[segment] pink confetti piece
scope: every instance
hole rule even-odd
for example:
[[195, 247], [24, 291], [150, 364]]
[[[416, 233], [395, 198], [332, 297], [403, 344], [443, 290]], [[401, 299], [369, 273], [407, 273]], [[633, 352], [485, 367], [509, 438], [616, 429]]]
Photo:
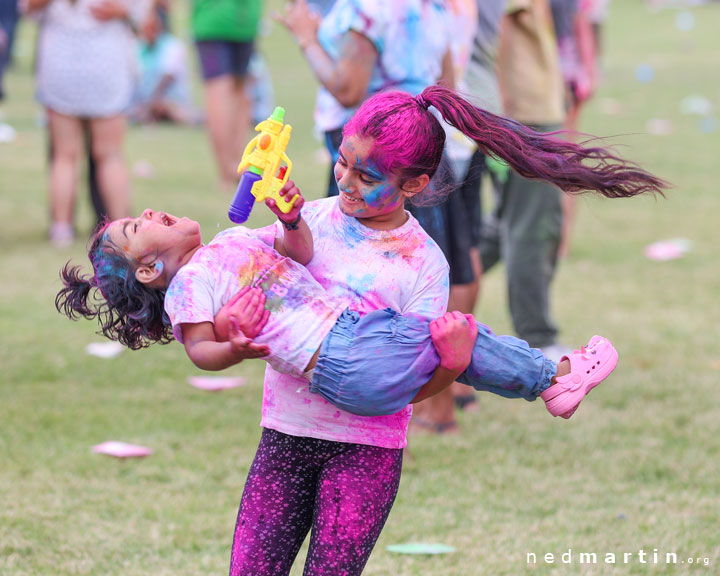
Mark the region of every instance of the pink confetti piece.
[[655, 261], [667, 261], [683, 257], [691, 249], [691, 244], [689, 240], [681, 238], [677, 238], [658, 242], [648, 245], [645, 250], [646, 257]]
[[132, 172], [135, 177], [142, 179], [154, 179], [156, 171], [154, 167], [149, 161], [145, 160], [138, 160], [133, 164], [132, 168]]
[[220, 391], [239, 387], [245, 385], [246, 381], [245, 379], [240, 377], [204, 376], [192, 376], [188, 378], [189, 384], [199, 389], [207, 391]]
[[153, 454], [153, 450], [150, 448], [142, 446], [129, 444], [124, 442], [116, 441], [107, 441], [92, 448], [92, 452], [119, 458], [142, 458]]
[[625, 112], [625, 108], [622, 103], [618, 100], [609, 98], [603, 98], [598, 101], [598, 105], [600, 112], [606, 115], [612, 115], [614, 116], [621, 115]]
[[674, 131], [674, 125], [671, 121], [664, 119], [658, 118], [654, 118], [647, 121], [646, 128], [647, 132], [653, 135], [664, 136], [672, 134]]

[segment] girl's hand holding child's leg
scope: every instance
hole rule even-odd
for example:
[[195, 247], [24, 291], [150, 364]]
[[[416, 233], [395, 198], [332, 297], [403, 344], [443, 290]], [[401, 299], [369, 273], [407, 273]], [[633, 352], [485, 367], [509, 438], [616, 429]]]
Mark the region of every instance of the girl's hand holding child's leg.
[[448, 312], [443, 316], [432, 321], [429, 326], [430, 333], [433, 344], [440, 358], [440, 366], [445, 369], [460, 374], [467, 368], [470, 363], [474, 346], [478, 331], [476, 321], [472, 315], [456, 311]]
[[455, 311], [446, 313], [441, 317], [436, 319], [429, 323], [429, 330], [432, 343], [440, 359], [440, 364], [430, 380], [424, 384], [413, 399], [411, 403], [418, 403], [444, 390], [468, 368], [472, 359], [473, 350], [478, 334], [478, 326], [472, 315]]

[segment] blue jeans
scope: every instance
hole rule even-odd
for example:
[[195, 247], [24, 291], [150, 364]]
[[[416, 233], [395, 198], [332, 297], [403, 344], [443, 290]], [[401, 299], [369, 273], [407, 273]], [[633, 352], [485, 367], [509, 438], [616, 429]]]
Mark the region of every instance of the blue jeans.
[[[383, 309], [361, 316], [355, 311], [345, 310], [323, 342], [310, 386], [311, 392], [320, 394], [331, 403], [348, 412], [366, 416], [394, 414], [411, 402], [424, 384], [428, 382], [440, 362], [430, 337], [428, 319], [412, 315], [402, 315], [390, 309]], [[556, 364], [543, 356], [540, 350], [530, 348], [526, 342], [511, 336], [497, 336], [485, 325], [478, 323], [478, 334], [474, 346], [471, 364], [457, 380], [480, 391], [486, 391], [508, 398], [523, 398], [531, 402], [548, 388], [557, 369]]]

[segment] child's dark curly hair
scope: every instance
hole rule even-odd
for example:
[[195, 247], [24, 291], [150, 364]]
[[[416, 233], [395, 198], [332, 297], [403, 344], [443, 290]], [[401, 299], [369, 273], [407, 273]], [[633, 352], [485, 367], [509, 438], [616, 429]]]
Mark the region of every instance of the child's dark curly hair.
[[57, 310], [75, 321], [81, 316], [89, 319], [97, 318], [103, 335], [134, 350], [146, 347], [157, 342], [164, 344], [173, 340], [172, 329], [164, 308], [165, 289], [151, 288], [138, 281], [135, 276], [136, 265], [121, 252], [111, 241], [106, 232], [109, 223], [105, 221], [100, 224], [91, 236], [88, 254], [94, 274], [84, 276], [80, 267], [67, 262], [60, 273], [64, 287], [56, 296], [55, 303]]

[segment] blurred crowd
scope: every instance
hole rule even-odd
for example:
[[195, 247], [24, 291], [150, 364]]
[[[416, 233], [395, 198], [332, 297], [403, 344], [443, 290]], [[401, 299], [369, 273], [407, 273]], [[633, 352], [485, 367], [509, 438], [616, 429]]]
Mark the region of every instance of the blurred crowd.
[[[204, 126], [213, 153], [221, 186], [231, 190], [237, 182], [236, 167], [253, 125], [272, 111], [272, 81], [255, 43], [265, 8], [261, 0], [192, 0], [190, 24], [195, 53], [169, 27], [172, 4], [166, 0], [0, 0], [0, 106], [4, 97], [2, 74], [11, 63], [15, 30], [20, 16], [35, 20], [39, 30], [36, 52], [36, 94], [47, 115], [49, 176], [49, 241], [59, 248], [71, 244], [76, 236], [74, 218], [80, 162], [88, 162], [88, 186], [98, 218], [118, 219], [131, 212], [128, 171], [123, 149], [129, 123], [166, 122]], [[505, 115], [542, 133], [577, 128], [583, 105], [592, 95], [601, 76], [598, 61], [609, 0], [313, 0], [293, 0], [274, 18], [292, 34], [319, 86], [315, 111], [316, 128], [325, 141], [331, 160], [327, 181], [327, 195], [338, 194], [333, 171], [344, 126], [358, 106], [371, 95], [391, 88], [416, 94], [435, 82], [454, 87], [488, 112]], [[559, 259], [569, 254], [575, 204], [555, 187], [525, 179], [492, 158], [485, 158], [470, 141], [447, 125], [446, 154], [434, 184], [454, 190], [440, 206], [408, 206], [412, 213], [441, 247], [451, 267], [450, 309], [471, 314], [477, 302], [482, 275], [502, 260], [505, 264], [510, 312], [516, 335], [556, 360], [568, 351], [558, 341], [558, 329], [551, 314], [550, 289]], [[456, 409], [472, 409], [475, 398], [460, 385], [417, 406], [413, 424], [418, 429], [437, 434], [457, 432]], [[198, 57], [206, 109], [196, 110], [191, 99], [190, 57]], [[493, 204], [482, 210], [481, 187], [489, 189]], [[0, 139], [12, 140], [12, 126], [0, 123]]]
[[[130, 215], [130, 187], [123, 149], [128, 123], [165, 122], [205, 126], [217, 161], [220, 179], [225, 187], [232, 187], [238, 159], [247, 138], [249, 125], [272, 109], [272, 86], [262, 56], [253, 50], [262, 12], [262, 2], [199, 0], [192, 5], [191, 32], [200, 62], [207, 106], [205, 113], [196, 109], [192, 102], [190, 52], [184, 41], [170, 31], [170, 2], [166, 0], [1, 0], [0, 5], [0, 105], [5, 97], [2, 80], [5, 69], [12, 64], [13, 44], [19, 18], [26, 18], [38, 27], [35, 55], [36, 98], [44, 108], [48, 132], [50, 242], [57, 247], [69, 246], [75, 239], [74, 215], [80, 162], [88, 161], [88, 186], [98, 219], [115, 219]], [[10, 142], [15, 135], [9, 122], [0, 126], [0, 137]]]

